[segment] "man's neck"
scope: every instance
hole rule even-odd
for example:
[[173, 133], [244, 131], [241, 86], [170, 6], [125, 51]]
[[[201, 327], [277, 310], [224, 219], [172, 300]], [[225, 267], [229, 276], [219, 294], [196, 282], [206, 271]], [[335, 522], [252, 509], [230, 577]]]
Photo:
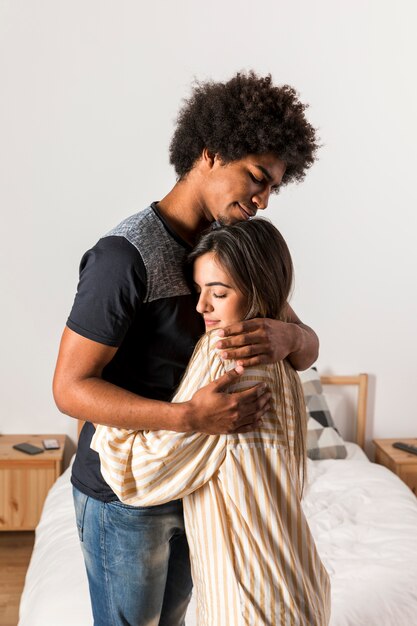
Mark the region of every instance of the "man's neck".
[[194, 246], [202, 231], [209, 227], [210, 222], [204, 214], [200, 199], [196, 193], [194, 186], [186, 181], [179, 181], [173, 188], [157, 205], [158, 209], [163, 217], [174, 231], [184, 240], [191, 245]]

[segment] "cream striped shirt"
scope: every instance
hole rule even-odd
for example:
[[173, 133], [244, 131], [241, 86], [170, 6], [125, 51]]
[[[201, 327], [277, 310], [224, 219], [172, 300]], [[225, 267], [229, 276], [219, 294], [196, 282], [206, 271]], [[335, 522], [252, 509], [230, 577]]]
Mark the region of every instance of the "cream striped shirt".
[[[298, 474], [293, 453], [294, 421], [289, 400], [287, 404], [289, 447], [286, 443], [281, 425], [282, 413], [273, 386], [272, 365], [247, 369], [229, 391], [251, 387], [258, 382], [266, 382], [272, 393], [272, 410], [265, 416], [261, 428], [247, 433], [227, 435], [207, 435], [199, 433], [179, 433], [171, 431], [134, 431], [98, 426], [91, 445], [100, 455], [102, 475], [122, 502], [133, 505], [148, 506], [160, 504], [183, 497], [185, 526], [190, 549], [193, 579], [197, 595], [198, 626], [324, 626], [328, 624], [330, 613], [330, 587], [328, 575], [319, 557], [300, 503]], [[232, 361], [225, 365], [214, 348], [215, 339], [207, 334], [193, 356], [173, 402], [189, 401], [197, 389], [216, 379], [233, 366]]]

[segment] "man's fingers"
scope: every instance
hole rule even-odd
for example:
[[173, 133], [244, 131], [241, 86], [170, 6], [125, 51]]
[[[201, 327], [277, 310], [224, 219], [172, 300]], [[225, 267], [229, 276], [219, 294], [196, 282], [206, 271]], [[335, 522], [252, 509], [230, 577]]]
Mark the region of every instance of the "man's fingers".
[[258, 384], [248, 389], [241, 391], [236, 391], [231, 394], [238, 402], [239, 406], [243, 411], [245, 407], [251, 407], [252, 404], [257, 403], [258, 399], [265, 394], [269, 392], [266, 383], [258, 383]]
[[[264, 389], [258, 389], [256, 390], [260, 395], [248, 398], [248, 396], [242, 397], [242, 394], [238, 399], [238, 417], [235, 421], [234, 425], [233, 432], [237, 429], [248, 426], [255, 427], [255, 423], [263, 418], [265, 414], [270, 408], [270, 403], [271, 395], [269, 391]], [[233, 395], [237, 396], [240, 394], [235, 394]]]
[[216, 390], [217, 391], [224, 391], [228, 386], [236, 381], [243, 372], [244, 370], [242, 366], [237, 366], [236, 368], [229, 371], [224, 374], [212, 383]]
[[263, 340], [259, 333], [253, 332], [252, 333], [248, 333], [236, 335], [222, 339], [216, 344], [216, 348], [220, 350], [231, 348], [237, 348], [248, 345], [256, 344]]
[[218, 331], [219, 335], [223, 334], [225, 338], [226, 337], [247, 333], [251, 332], [258, 329], [264, 323], [264, 318], [252, 318], [254, 319], [246, 320], [241, 322], [237, 322], [226, 327], [222, 330], [223, 332]]
[[[237, 432], [247, 432], [255, 429], [259, 426], [264, 415], [270, 408], [271, 393], [265, 383], [259, 383], [250, 388], [240, 391], [235, 391], [228, 394], [230, 415], [231, 419], [229, 426], [225, 431], [230, 433]], [[244, 369], [242, 367], [229, 371], [211, 384], [216, 392], [222, 392], [227, 391], [227, 388], [236, 383]]]
[[236, 423], [237, 427], [231, 432], [236, 433], [240, 433], [252, 431], [258, 428], [262, 425], [264, 415], [270, 408], [270, 404], [268, 399], [262, 409], [258, 410], [254, 413], [249, 416], [243, 417]]
[[256, 366], [262, 364], [269, 363], [270, 361], [267, 355], [257, 355], [254, 357], [240, 359], [236, 359], [239, 366], [243, 366], [245, 368]]
[[266, 335], [263, 327], [258, 319], [252, 319], [244, 322], [235, 324], [225, 329], [224, 339], [219, 337], [219, 341], [216, 345], [217, 348], [221, 350], [229, 348], [235, 348], [247, 345], [256, 344], [261, 342], [265, 342]]
[[251, 402], [246, 400], [241, 399], [239, 403], [239, 412], [242, 418], [261, 419], [266, 412], [271, 409], [271, 393], [267, 390], [255, 399]]
[[270, 351], [270, 346], [267, 344], [255, 343], [251, 345], [246, 345], [243, 347], [234, 349], [230, 348], [227, 350], [219, 352], [222, 359], [232, 359], [234, 360], [245, 359], [255, 356], [261, 355], [267, 355]]
[[272, 410], [271, 399], [271, 393], [267, 393], [262, 396], [258, 399], [258, 406], [259, 410], [258, 413], [261, 413], [260, 417], [268, 411]]
[[251, 425], [239, 428], [233, 431], [233, 434], [244, 433], [256, 430], [256, 429], [258, 426], [258, 424], [256, 422], [252, 424]]

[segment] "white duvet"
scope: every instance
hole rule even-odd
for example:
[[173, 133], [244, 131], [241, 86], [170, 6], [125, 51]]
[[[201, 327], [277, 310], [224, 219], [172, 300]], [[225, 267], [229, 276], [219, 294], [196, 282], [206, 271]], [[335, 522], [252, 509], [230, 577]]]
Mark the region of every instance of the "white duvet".
[[[332, 591], [332, 607], [331, 626], [417, 626], [417, 499], [401, 480], [384, 467], [369, 462], [356, 444], [348, 444], [349, 454], [347, 460], [308, 461], [308, 484], [303, 505], [321, 557], [331, 577]], [[19, 626], [91, 626], [93, 622], [90, 608], [86, 574], [76, 531], [68, 469], [59, 479], [49, 493], [36, 534], [36, 541], [21, 601]], [[193, 602], [187, 614], [186, 626], [196, 625]]]

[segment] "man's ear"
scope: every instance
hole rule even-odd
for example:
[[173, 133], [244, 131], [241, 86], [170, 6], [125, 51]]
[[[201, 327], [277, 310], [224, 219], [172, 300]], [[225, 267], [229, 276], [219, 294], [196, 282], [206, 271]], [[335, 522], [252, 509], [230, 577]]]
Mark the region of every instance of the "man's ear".
[[217, 157], [217, 155], [209, 150], [208, 148], [204, 148], [202, 154], [201, 158], [203, 163], [211, 169], [212, 168]]

